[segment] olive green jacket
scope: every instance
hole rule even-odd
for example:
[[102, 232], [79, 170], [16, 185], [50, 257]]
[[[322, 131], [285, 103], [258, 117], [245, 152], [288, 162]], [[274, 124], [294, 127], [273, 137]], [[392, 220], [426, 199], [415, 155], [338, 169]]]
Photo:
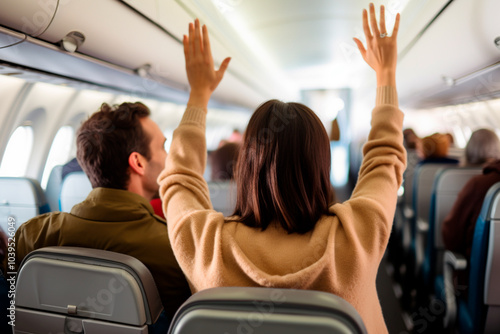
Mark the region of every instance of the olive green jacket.
[[157, 286], [167, 315], [172, 317], [181, 304], [191, 295], [189, 286], [173, 254], [167, 232], [166, 221], [155, 214], [147, 199], [137, 194], [128, 191], [106, 188], [94, 188], [84, 201], [74, 206], [70, 213], [60, 212], [53, 212], [38, 216], [21, 225], [16, 232], [16, 265], [19, 266], [26, 255], [36, 249], [48, 246], [71, 246], [101, 249], [125, 254], [135, 257], [145, 264], [152, 274]]

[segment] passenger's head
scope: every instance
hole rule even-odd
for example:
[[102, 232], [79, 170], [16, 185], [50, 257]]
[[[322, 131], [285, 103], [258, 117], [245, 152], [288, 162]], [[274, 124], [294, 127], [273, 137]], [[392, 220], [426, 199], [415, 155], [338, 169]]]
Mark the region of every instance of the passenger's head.
[[408, 128], [403, 131], [404, 142], [404, 146], [409, 150], [413, 150], [417, 154], [418, 158], [424, 158], [424, 154], [422, 144], [422, 140], [421, 138], [417, 136], [413, 129], [409, 128]]
[[305, 233], [313, 229], [320, 216], [327, 213], [328, 207], [333, 198], [330, 180], [330, 144], [325, 128], [314, 112], [304, 105], [297, 103], [286, 103], [275, 100], [271, 100], [258, 107], [251, 118], [244, 135], [242, 148], [239, 155], [235, 177], [237, 182], [238, 190], [235, 214], [241, 216], [240, 221], [249, 226], [265, 229], [272, 223], [280, 226], [290, 233]]
[[450, 140], [448, 136], [444, 134], [435, 133], [430, 136], [424, 137], [422, 140], [422, 146], [425, 159], [432, 158], [442, 158], [448, 156], [448, 151], [450, 144]]
[[495, 160], [500, 159], [500, 141], [498, 137], [494, 131], [487, 129], [480, 129], [473, 132], [466, 146], [465, 150], [465, 154], [466, 164], [475, 165], [483, 164], [487, 162]]
[[211, 179], [215, 181], [224, 180], [229, 180], [234, 178], [234, 170], [238, 156], [241, 145], [235, 142], [228, 142], [223, 145], [216, 150], [212, 152], [210, 156], [211, 168]]
[[408, 128], [403, 131], [404, 143], [407, 149], [416, 149], [418, 144], [421, 140], [416, 134], [413, 129], [409, 128]]
[[133, 191], [149, 199], [157, 192], [159, 187], [156, 180], [164, 165], [166, 154], [164, 147], [165, 138], [156, 123], [149, 118], [150, 111], [144, 104], [137, 102], [111, 106], [105, 104], [85, 122], [81, 126], [77, 135], [77, 160], [89, 178], [93, 188], [102, 187]]

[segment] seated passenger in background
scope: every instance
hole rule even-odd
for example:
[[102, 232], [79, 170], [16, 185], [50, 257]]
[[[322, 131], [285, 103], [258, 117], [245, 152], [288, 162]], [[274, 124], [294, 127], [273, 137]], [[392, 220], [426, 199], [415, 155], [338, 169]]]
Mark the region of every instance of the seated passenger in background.
[[473, 165], [478, 165], [483, 164], [484, 166], [482, 175], [475, 176], [468, 181], [460, 192], [450, 212], [443, 222], [442, 229], [443, 240], [446, 248], [452, 251], [457, 252], [469, 258], [471, 253], [473, 236], [476, 222], [479, 216], [484, 198], [489, 188], [494, 184], [500, 181], [500, 142], [495, 132], [485, 129], [480, 129], [473, 133], [466, 147], [466, 163]]
[[422, 146], [422, 139], [416, 135], [416, 134], [413, 129], [409, 128], [408, 128], [403, 131], [404, 142], [405, 148], [409, 151], [414, 151], [417, 156], [421, 159], [425, 157], [424, 156]]
[[408, 128], [403, 131], [404, 145], [407, 151], [407, 167], [404, 173], [404, 182], [405, 192], [411, 191], [410, 185], [412, 182], [415, 168], [424, 157], [422, 146], [422, 139], [417, 136], [413, 129]]
[[[388, 243], [406, 159], [402, 133], [403, 113], [399, 110], [395, 80], [397, 57], [396, 37], [399, 24], [398, 14], [392, 37], [387, 37], [384, 21], [377, 25], [373, 3], [370, 8], [373, 35], [369, 27], [367, 11], [362, 12], [367, 48], [356, 38], [362, 57], [377, 73], [377, 91], [375, 107], [372, 113], [372, 129], [364, 149], [364, 157], [357, 184], [350, 199], [344, 203], [332, 205], [333, 197], [330, 179], [330, 142], [322, 122], [311, 109], [299, 103], [286, 103], [275, 100], [266, 101], [255, 111], [248, 124], [236, 167], [237, 203], [233, 216], [227, 218], [212, 209], [207, 184], [203, 177], [206, 160], [206, 122], [208, 101], [221, 80], [228, 65], [229, 57], [223, 61], [219, 70], [214, 69], [207, 28], [200, 29], [199, 20], [189, 26], [189, 37], [183, 39], [188, 79], [191, 89], [186, 111], [174, 135], [165, 169], [160, 176], [160, 192], [167, 217], [169, 234], [174, 252], [194, 291], [223, 286], [256, 286], [318, 290], [333, 293], [345, 299], [357, 309], [370, 333], [387, 333], [375, 283], [378, 268]], [[380, 16], [385, 17], [382, 6]]]
[[450, 145], [450, 137], [446, 134], [435, 133], [430, 136], [424, 137], [422, 140], [422, 147], [424, 158], [420, 163], [444, 163], [457, 164], [460, 162], [458, 160], [448, 157], [448, 152]]
[[236, 142], [228, 142], [219, 147], [216, 151], [211, 152], [209, 159], [211, 164], [211, 181], [228, 181], [234, 179], [234, 170], [240, 149], [241, 145]]
[[165, 221], [155, 215], [149, 202], [158, 191], [159, 186], [156, 180], [164, 165], [167, 154], [164, 148], [165, 138], [157, 124], [151, 120], [149, 110], [143, 103], [126, 103], [112, 107], [105, 104], [86, 121], [82, 125], [77, 134], [77, 155], [78, 161], [89, 178], [93, 188], [86, 200], [74, 206], [70, 213], [56, 212], [46, 214], [36, 217], [21, 225], [16, 233], [16, 265], [19, 266], [24, 257], [33, 250], [48, 246], [74, 246], [101, 249], [130, 255], [141, 261], [151, 272], [159, 291], [169, 322], [178, 308], [191, 294], [188, 284], [175, 258], [170, 245]]
[[231, 143], [242, 143], [243, 139], [243, 137], [241, 133], [238, 129], [233, 129], [233, 131], [231, 135], [228, 139], [227, 141]]
[[76, 157], [72, 159], [65, 164], [63, 166], [61, 175], [61, 179], [64, 180], [67, 175], [73, 172], [83, 171]]
[[473, 132], [465, 148], [465, 160], [464, 164], [468, 166], [478, 166], [500, 159], [500, 140], [494, 131], [487, 129], [480, 129]]

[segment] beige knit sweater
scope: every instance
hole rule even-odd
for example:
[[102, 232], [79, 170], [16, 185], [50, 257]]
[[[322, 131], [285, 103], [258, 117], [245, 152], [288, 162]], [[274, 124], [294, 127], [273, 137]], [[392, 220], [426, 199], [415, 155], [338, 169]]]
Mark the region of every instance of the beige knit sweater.
[[397, 197], [397, 191], [401, 183], [406, 160], [402, 134], [403, 113], [398, 109], [397, 93], [394, 87], [382, 87], [377, 89], [376, 106], [372, 113], [372, 128], [364, 148], [364, 157], [357, 184], [350, 199], [344, 203], [331, 206], [328, 210], [335, 215], [322, 217], [312, 231], [302, 235], [290, 234], [278, 227], [270, 227], [264, 231], [235, 222], [225, 222], [223, 215], [212, 209], [207, 184], [203, 178], [206, 161], [206, 149], [205, 128], [206, 110], [188, 107], [179, 126], [175, 131], [164, 171], [159, 176], [160, 192], [173, 251], [194, 292], [213, 287], [230, 286], [257, 286], [319, 290], [333, 293], [342, 297], [352, 304], [360, 314], [369, 332], [375, 334], [387, 332], [375, 286], [377, 270], [389, 239]]

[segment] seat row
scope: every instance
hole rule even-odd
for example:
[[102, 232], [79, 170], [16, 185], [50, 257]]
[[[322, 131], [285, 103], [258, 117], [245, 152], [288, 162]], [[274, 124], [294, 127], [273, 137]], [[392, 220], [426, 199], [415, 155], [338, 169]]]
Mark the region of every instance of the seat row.
[[[37, 215], [53, 211], [58, 211], [69, 212], [74, 205], [84, 200], [92, 189], [91, 183], [85, 173], [81, 171], [71, 172], [62, 180], [62, 166], [55, 166], [50, 174], [45, 193], [37, 180], [24, 177], [0, 177], [0, 227], [6, 232], [9, 227], [8, 222], [14, 219], [16, 227]], [[214, 209], [229, 216], [233, 211], [236, 197], [236, 189], [233, 182], [226, 181], [224, 182], [209, 182], [210, 195]]]
[[[472, 177], [481, 174], [482, 168], [460, 167], [448, 164], [428, 164], [416, 165], [412, 175], [406, 175], [404, 193], [399, 201], [395, 217], [393, 232], [389, 247], [389, 256], [396, 268], [396, 277], [403, 287], [403, 305], [411, 311], [423, 307], [438, 303], [443, 312], [438, 312], [445, 328], [451, 328], [457, 325], [460, 333], [478, 333], [496, 331], [500, 328], [500, 313], [500, 290], [490, 283], [500, 279], [500, 237], [498, 223], [500, 219], [500, 183], [491, 187], [483, 203], [482, 210], [475, 227], [473, 248], [469, 264], [463, 256], [450, 252], [445, 249], [441, 233], [442, 223], [451, 209], [461, 189]], [[462, 270], [469, 266], [469, 288], [467, 294], [455, 289], [453, 271]]]
[[[32, 252], [23, 260], [17, 281], [15, 333], [84, 333], [88, 334], [105, 333], [152, 333], [162, 310], [162, 304], [152, 276], [146, 267], [138, 260], [127, 255], [101, 250], [72, 247], [47, 247]], [[341, 298], [330, 293], [315, 291], [250, 287], [227, 287], [204, 290], [193, 295], [180, 307], [171, 323], [168, 333], [263, 333], [290, 333], [294, 334], [315, 333], [367, 333], [360, 316], [350, 304]]]

